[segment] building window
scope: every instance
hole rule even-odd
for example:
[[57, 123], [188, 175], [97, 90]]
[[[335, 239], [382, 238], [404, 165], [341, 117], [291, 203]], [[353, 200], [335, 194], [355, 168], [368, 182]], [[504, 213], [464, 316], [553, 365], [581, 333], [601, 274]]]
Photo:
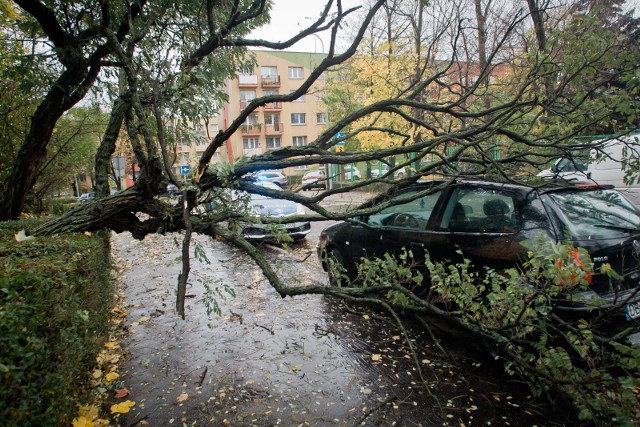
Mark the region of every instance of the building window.
[[306, 124], [306, 114], [304, 113], [292, 113], [291, 116], [291, 124], [294, 125], [302, 125]]
[[303, 68], [301, 67], [288, 67], [288, 77], [291, 78], [296, 79], [300, 79], [304, 78], [303, 72]]
[[492, 150], [492, 154], [493, 160], [500, 160], [501, 158], [501, 152], [499, 148], [495, 148]]
[[250, 102], [256, 98], [256, 91], [254, 90], [241, 90], [240, 93], [240, 100], [241, 108], [245, 108]]
[[263, 90], [263, 96], [279, 95], [277, 90]]
[[293, 146], [298, 147], [306, 146], [307, 144], [307, 137], [305, 136], [294, 136], [293, 139]]
[[244, 64], [240, 69], [238, 73], [241, 75], [253, 75], [253, 65], [249, 64]]
[[316, 113], [316, 116], [317, 124], [327, 124], [327, 114], [325, 113]]
[[280, 118], [278, 113], [265, 113], [265, 124], [268, 125], [275, 125], [280, 123]]
[[[292, 102], [305, 102], [305, 96], [304, 94], [299, 97], [293, 100]], [[290, 91], [290, 93], [292, 93], [295, 91]]]
[[257, 138], [243, 138], [243, 148], [246, 150], [250, 150], [259, 148], [259, 139]]
[[267, 137], [266, 140], [266, 145], [268, 150], [272, 149], [276, 149], [281, 147], [281, 138], [279, 137]]
[[277, 67], [273, 66], [262, 66], [261, 69], [261, 76], [264, 78], [270, 79], [274, 81], [277, 79]]
[[258, 124], [258, 115], [254, 113], [255, 114], [251, 114], [246, 118], [244, 123], [248, 125], [254, 125]]

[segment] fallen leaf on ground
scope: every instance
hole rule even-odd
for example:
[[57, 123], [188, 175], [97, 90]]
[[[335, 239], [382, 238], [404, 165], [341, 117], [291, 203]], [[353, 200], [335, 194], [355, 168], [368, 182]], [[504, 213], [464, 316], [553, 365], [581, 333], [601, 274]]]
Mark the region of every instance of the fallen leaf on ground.
[[380, 361], [381, 359], [381, 355], [379, 354], [373, 354], [371, 357], [372, 360], [375, 361]]
[[177, 402], [182, 402], [188, 399], [188, 394], [183, 392], [183, 393], [179, 395], [176, 399]]
[[122, 398], [126, 397], [130, 394], [129, 390], [125, 388], [126, 389], [120, 389], [116, 391], [115, 396], [117, 398]]
[[114, 372], [109, 372], [105, 377], [105, 379], [109, 382], [110, 382], [118, 378], [119, 378], [119, 376], [118, 374]]
[[119, 413], [122, 414], [128, 413], [133, 406], [135, 406], [135, 402], [128, 400], [123, 402], [122, 402], [111, 406], [110, 411], [113, 414]]

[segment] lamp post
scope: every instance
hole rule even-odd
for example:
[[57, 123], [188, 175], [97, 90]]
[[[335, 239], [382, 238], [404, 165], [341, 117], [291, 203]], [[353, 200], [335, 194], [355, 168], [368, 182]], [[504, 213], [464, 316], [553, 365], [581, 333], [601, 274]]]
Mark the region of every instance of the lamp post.
[[[329, 109], [327, 95], [327, 76], [325, 72], [324, 79], [324, 86], [323, 90], [324, 94], [326, 128], [327, 130], [330, 126], [329, 113]], [[321, 37], [314, 33], [313, 36], [317, 38], [320, 42], [322, 49], [322, 53], [325, 54], [325, 50], [324, 43]], [[333, 189], [333, 180], [332, 176], [331, 171], [327, 171], [327, 175], [329, 176], [329, 189]], [[314, 40], [314, 50], [317, 54], [317, 48]], [[327, 165], [327, 170], [330, 166], [332, 165]]]

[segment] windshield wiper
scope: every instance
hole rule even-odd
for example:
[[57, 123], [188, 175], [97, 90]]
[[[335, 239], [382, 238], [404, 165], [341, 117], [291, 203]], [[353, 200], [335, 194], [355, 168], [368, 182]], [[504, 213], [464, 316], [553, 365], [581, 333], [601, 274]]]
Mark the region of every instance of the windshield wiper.
[[607, 224], [595, 224], [592, 226], [599, 228], [603, 228], [621, 231], [627, 232], [629, 233], [640, 232], [640, 228], [638, 227], [633, 228], [632, 226], [628, 226], [628, 227], [613, 225]]

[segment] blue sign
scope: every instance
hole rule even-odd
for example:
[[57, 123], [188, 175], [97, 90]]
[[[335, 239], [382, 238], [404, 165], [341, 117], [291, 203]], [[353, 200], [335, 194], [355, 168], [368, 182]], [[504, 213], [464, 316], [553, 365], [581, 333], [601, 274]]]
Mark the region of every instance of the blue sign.
[[[344, 132], [339, 132], [334, 135], [334, 139], [339, 139], [344, 138], [345, 134]], [[345, 145], [345, 141], [343, 140], [341, 141], [336, 142], [336, 145]]]
[[181, 165], [180, 167], [179, 165], [180, 174], [182, 175], [186, 175], [190, 173], [190, 166], [188, 165]]

